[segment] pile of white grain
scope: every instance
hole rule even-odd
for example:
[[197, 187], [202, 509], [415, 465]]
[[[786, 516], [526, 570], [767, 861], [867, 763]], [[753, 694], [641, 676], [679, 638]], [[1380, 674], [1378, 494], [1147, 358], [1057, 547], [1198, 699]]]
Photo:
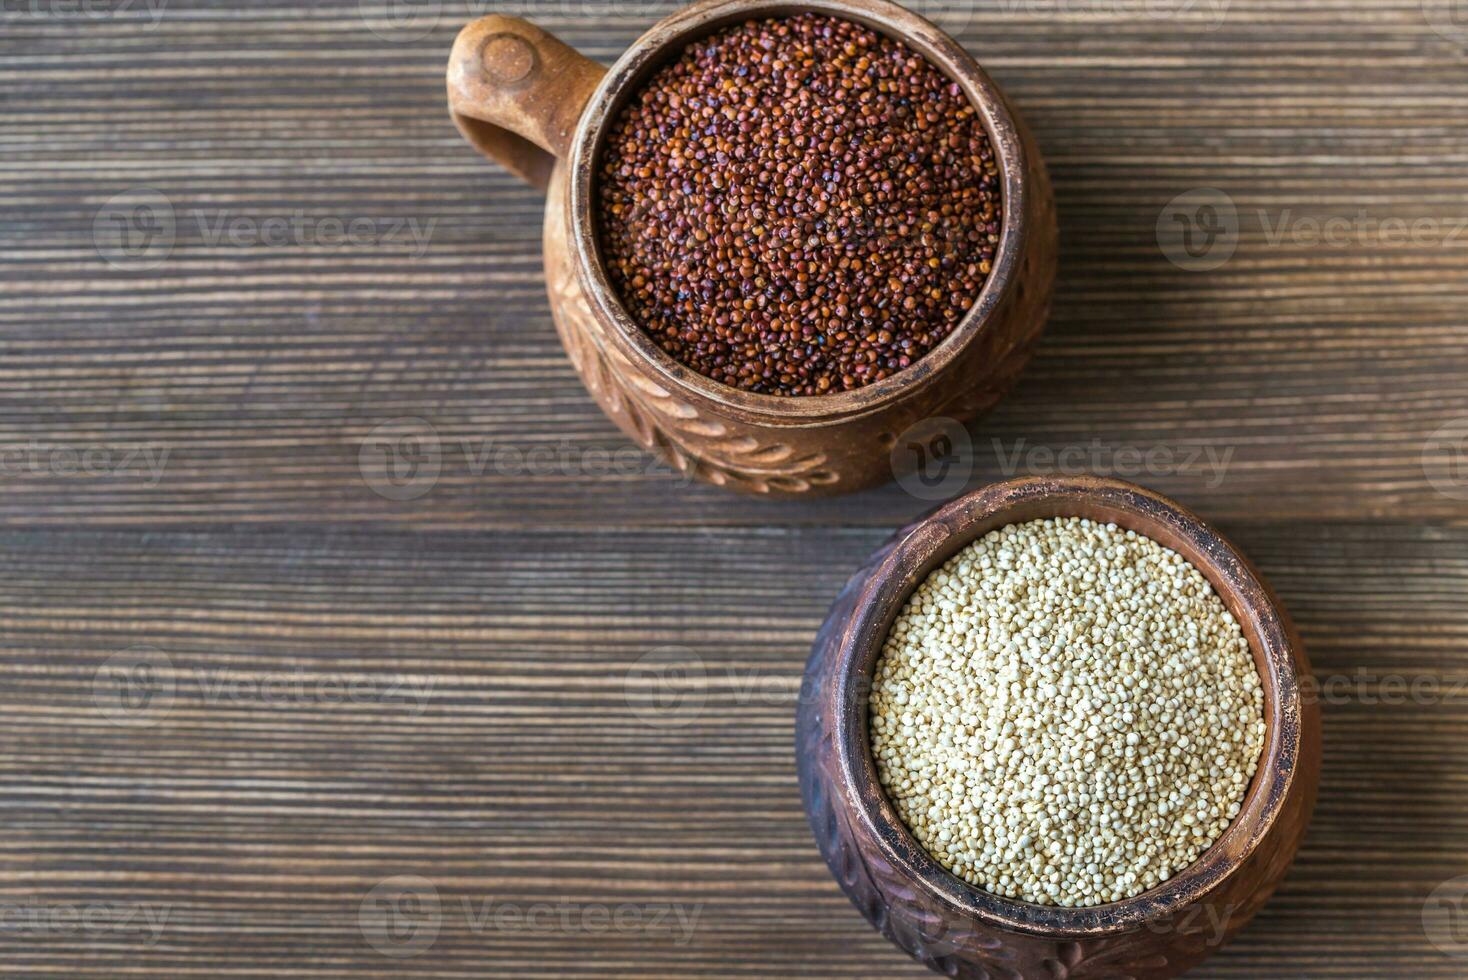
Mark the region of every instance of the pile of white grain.
[[871, 742], [879, 776], [897, 811], [922, 845], [948, 870], [981, 889], [1045, 905], [1092, 906], [1138, 895], [1188, 866], [1219, 838], [1238, 813], [1259, 760], [1265, 732], [1261, 684], [1243, 631], [1199, 571], [1183, 557], [1141, 534], [1070, 517], [1007, 526], [971, 544], [922, 582], [899, 613], [876, 666], [871, 702]]

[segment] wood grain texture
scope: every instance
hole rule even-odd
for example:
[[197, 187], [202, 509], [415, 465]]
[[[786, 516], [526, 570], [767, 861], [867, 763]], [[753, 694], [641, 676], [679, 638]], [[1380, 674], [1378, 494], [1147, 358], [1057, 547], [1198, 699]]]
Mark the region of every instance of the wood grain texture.
[[[154, 30], [137, 15], [95, 19], [35, 16], [9, 2], [0, 53], [0, 248], [4, 248], [0, 424], [7, 441], [140, 442], [170, 450], [167, 481], [91, 481], [27, 472], [0, 500], [0, 520], [25, 524], [155, 525], [336, 520], [427, 526], [517, 526], [529, 507], [544, 520], [709, 523], [852, 521], [890, 528], [911, 514], [910, 498], [891, 487], [830, 507], [743, 501], [660, 474], [631, 473], [590, 512], [580, 482], [508, 466], [476, 470], [454, 451], [432, 494], [387, 508], [359, 480], [357, 447], [377, 423], [404, 416], [425, 418], [452, 445], [491, 439], [514, 450], [621, 447], [622, 439], [591, 407], [555, 340], [539, 266], [540, 197], [468, 150], [447, 121], [440, 76], [461, 12], [446, 0], [437, 27], [420, 39], [391, 43], [366, 30], [357, 2], [230, 5], [171, 2]], [[1421, 479], [1422, 440], [1462, 410], [1468, 340], [1460, 326], [1468, 294], [1468, 232], [1441, 247], [1312, 247], [1267, 236], [1282, 218], [1368, 215], [1453, 222], [1466, 217], [1468, 123], [1456, 109], [1465, 70], [1464, 50], [1432, 30], [1418, 1], [1287, 4], [1234, 0], [1223, 20], [1126, 16], [1111, 0], [999, 0], [958, 10], [959, 36], [1020, 106], [1050, 161], [1062, 221], [1062, 258], [1052, 325], [1019, 387], [978, 434], [974, 485], [1005, 474], [991, 444], [1054, 447], [1206, 446], [1234, 453], [1223, 482], [1173, 466], [1133, 475], [1214, 515], [1353, 518], [1402, 512], [1455, 520], [1463, 509]], [[117, 272], [97, 260], [91, 221], [108, 197], [141, 184], [167, 193], [181, 220], [171, 260], [148, 273]], [[1244, 220], [1238, 253], [1219, 271], [1189, 274], [1167, 262], [1155, 243], [1156, 216], [1176, 193], [1215, 186], [1233, 197]], [[207, 242], [221, 215], [261, 220], [301, 210], [310, 218], [436, 221], [421, 257], [409, 242], [255, 247]], [[551, 2], [510, 5], [607, 63], [666, 5]]]
[[[580, 387], [556, 340], [541, 278], [541, 199], [464, 146], [443, 108], [443, 62], [458, 26], [488, 9], [446, 1], [421, 37], [368, 28], [387, 0], [234, 3], [168, 0], [155, 24], [147, 6], [0, 3], [0, 724], [0, 974], [9, 977], [924, 977], [864, 923], [826, 872], [800, 812], [792, 749], [795, 690], [811, 637], [847, 575], [892, 529], [928, 506], [895, 486], [828, 503], [751, 501], [608, 455], [626, 444]], [[1283, 890], [1199, 977], [1462, 977], [1465, 968], [1426, 941], [1421, 910], [1430, 890], [1468, 869], [1468, 695], [1400, 704], [1381, 678], [1468, 680], [1468, 487], [1422, 466], [1425, 440], [1468, 412], [1468, 234], [1452, 231], [1468, 213], [1468, 38], [1434, 30], [1419, 0], [1237, 0], [1160, 18], [1109, 0], [927, 2], [1013, 98], [1040, 140], [1055, 183], [1063, 248], [1052, 323], [1018, 388], [974, 434], [971, 484], [1045, 468], [1028, 448], [1150, 449], [1233, 451], [1221, 478], [1203, 462], [1122, 472], [1214, 520], [1260, 565], [1296, 618], [1316, 671], [1362, 689], [1325, 706], [1325, 767], [1316, 821]], [[1179, 193], [1208, 186], [1228, 193], [1241, 216], [1238, 251], [1218, 270], [1188, 273], [1166, 260], [1154, 234], [1159, 213]], [[172, 254], [156, 269], [112, 269], [94, 246], [93, 221], [110, 197], [143, 186], [167, 195], [178, 221]], [[383, 956], [364, 936], [360, 909], [373, 886], [404, 874], [430, 878], [440, 898], [438, 940], [418, 957]], [[671, 4], [548, 0], [507, 4], [605, 64]], [[363, 475], [364, 442], [383, 421], [422, 418], [439, 442], [439, 476], [384, 498]], [[1389, 245], [1367, 233], [1327, 247], [1275, 230], [1361, 210], [1370, 218], [1438, 221], [1437, 244]], [[113, 723], [110, 658], [156, 666], [174, 695], [148, 726]], [[105, 913], [167, 911], [162, 932], [68, 928], [66, 910]], [[216, 229], [299, 213], [313, 233], [266, 246]], [[567, 906], [571, 926], [495, 928], [496, 902], [524, 911], [539, 901]], [[348, 245], [322, 240], [320, 220], [373, 219], [376, 232]], [[698, 916], [692, 932], [650, 921], [659, 902]], [[606, 928], [619, 905], [641, 910], [642, 928]], [[62, 920], [27, 934], [21, 912], [35, 907]], [[385, 690], [431, 690], [421, 712]], [[422, 249], [395, 221], [433, 227]], [[356, 703], [325, 700], [356, 677]]]
[[[79, 977], [150, 976], [473, 976], [925, 976], [864, 924], [829, 876], [808, 834], [793, 774], [793, 704], [808, 643], [846, 574], [886, 536], [881, 530], [832, 527], [795, 529], [370, 533], [361, 531], [11, 532], [3, 536], [1, 769], [7, 831], [0, 845], [0, 901], [155, 903], [171, 912], [161, 940], [6, 936], [0, 955], [11, 971]], [[1312, 830], [1280, 892], [1240, 936], [1196, 975], [1208, 977], [1461, 977], [1462, 965], [1436, 953], [1421, 931], [1421, 904], [1435, 884], [1468, 870], [1468, 695], [1437, 705], [1326, 704], [1324, 782]], [[1224, 526], [1259, 565], [1294, 614], [1318, 675], [1468, 676], [1468, 532], [1350, 524]], [[460, 901], [526, 906], [539, 900], [597, 905], [676, 903], [700, 911], [689, 943], [668, 932], [477, 931]], [[220, 670], [254, 678], [299, 670], [311, 678], [403, 679], [432, 686], [423, 711], [393, 704], [263, 706], [218, 694]], [[378, 881], [402, 874], [432, 879], [443, 902], [439, 942], [419, 957], [380, 957], [358, 929], [359, 903]], [[94, 675], [110, 657], [141, 644], [163, 652], [174, 667], [174, 703], [148, 727], [115, 726], [94, 701]]]

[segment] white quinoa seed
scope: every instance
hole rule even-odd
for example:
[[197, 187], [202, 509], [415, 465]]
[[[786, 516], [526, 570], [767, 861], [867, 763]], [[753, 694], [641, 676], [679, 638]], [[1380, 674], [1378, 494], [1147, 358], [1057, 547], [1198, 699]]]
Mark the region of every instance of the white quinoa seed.
[[921, 583], [898, 614], [876, 665], [870, 701], [871, 743], [879, 778], [904, 823], [940, 864], [972, 885], [999, 895], [1044, 905], [1086, 907], [1132, 898], [1189, 866], [1222, 835], [1241, 808], [1264, 744], [1263, 691], [1248, 644], [1237, 622], [1200, 572], [1181, 555], [1142, 535], [1078, 517], [1006, 525], [966, 547]]

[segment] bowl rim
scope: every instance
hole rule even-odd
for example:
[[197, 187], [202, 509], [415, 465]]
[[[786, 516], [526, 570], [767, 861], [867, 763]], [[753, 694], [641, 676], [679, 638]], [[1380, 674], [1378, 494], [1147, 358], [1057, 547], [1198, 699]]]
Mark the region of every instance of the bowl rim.
[[[570, 154], [569, 226], [578, 280], [599, 319], [613, 327], [604, 333], [623, 356], [646, 365], [664, 384], [720, 406], [731, 413], [769, 424], [806, 425], [867, 414], [928, 386], [994, 321], [994, 315], [1019, 281], [1020, 263], [1030, 231], [1027, 210], [1027, 155], [1013, 115], [1000, 89], [967, 51], [933, 23], [889, 0], [700, 0], [659, 21], [631, 45], [603, 77], [579, 119]], [[644, 333], [624, 307], [604, 271], [595, 224], [593, 184], [600, 148], [615, 113], [648, 75], [688, 43], [734, 22], [814, 11], [861, 23], [909, 45], [955, 82], [978, 111], [992, 144], [1001, 180], [1001, 234], [989, 274], [976, 300], [952, 332], [924, 356], [890, 377], [857, 389], [827, 395], [783, 396], [749, 392], [715, 381], [676, 361]]]
[[[1110, 936], [1164, 920], [1203, 899], [1240, 870], [1282, 816], [1297, 774], [1303, 740], [1300, 677], [1307, 665], [1286, 614], [1250, 562], [1226, 538], [1180, 504], [1127, 481], [1096, 477], [1052, 478], [1036, 476], [994, 484], [957, 498], [907, 528], [867, 574], [872, 600], [859, 607], [840, 634], [835, 660], [836, 742], [842, 791], [885, 858], [908, 880], [955, 913], [1021, 934], [1089, 938]], [[956, 552], [991, 529], [1048, 516], [1097, 518], [1146, 535], [1183, 554], [1211, 583], [1245, 631], [1265, 690], [1266, 735], [1259, 765], [1239, 813], [1222, 836], [1192, 864], [1163, 883], [1130, 899], [1083, 908], [1038, 905], [985, 892], [945, 870], [912, 836], [878, 782], [869, 742], [866, 692], [880, 648], [893, 619], [918, 583]], [[882, 587], [912, 578], [903, 589]]]

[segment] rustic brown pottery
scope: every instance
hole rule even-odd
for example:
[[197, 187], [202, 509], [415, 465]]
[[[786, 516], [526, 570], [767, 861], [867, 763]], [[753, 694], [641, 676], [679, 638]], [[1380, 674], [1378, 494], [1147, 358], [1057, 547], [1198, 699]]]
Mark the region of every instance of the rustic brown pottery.
[[[461, 133], [478, 149], [547, 193], [543, 257], [554, 318], [563, 345], [586, 386], [606, 414], [629, 436], [697, 479], [756, 493], [791, 496], [842, 493], [883, 482], [893, 476], [889, 455], [898, 435], [914, 423], [936, 415], [968, 420], [989, 409], [1011, 385], [1032, 352], [1048, 310], [1057, 247], [1052, 192], [1037, 147], [992, 80], [964, 50], [934, 25], [888, 0], [813, 0], [796, 4], [751, 0], [702, 0], [661, 21], [634, 43], [609, 72], [525, 20], [489, 15], [464, 27], [454, 46], [447, 74], [450, 108]], [[710, 380], [670, 358], [628, 316], [603, 272], [593, 221], [593, 177], [603, 136], [623, 102], [654, 71], [690, 42], [735, 22], [814, 10], [855, 20], [906, 43], [959, 83], [982, 117], [1000, 165], [1005, 220], [993, 267], [979, 298], [951, 335], [914, 365], [879, 383], [844, 393], [796, 398], [745, 392]]]
[[[1176, 976], [1200, 962], [1245, 925], [1271, 895], [1293, 860], [1314, 807], [1321, 748], [1318, 706], [1302, 697], [1300, 681], [1310, 670], [1298, 637], [1274, 595], [1249, 563], [1225, 539], [1181, 506], [1135, 485], [1113, 480], [1039, 478], [998, 484], [957, 499], [897, 533], [852, 577], [836, 600], [815, 642], [805, 675], [798, 721], [797, 755], [805, 809], [821, 850], [840, 885], [866, 918], [893, 942], [937, 971], [968, 980], [1119, 978], [1150, 980]], [[1148, 535], [1191, 560], [1215, 588], [1248, 636], [1265, 689], [1266, 739], [1263, 759], [1240, 814], [1225, 835], [1193, 865], [1165, 883], [1130, 900], [1082, 909], [1037, 906], [980, 891], [942, 869], [909, 834], [878, 783], [868, 741], [866, 689], [889, 626], [913, 589], [926, 575], [967, 544], [1005, 524], [1055, 516], [1077, 516], [1109, 522]]]

